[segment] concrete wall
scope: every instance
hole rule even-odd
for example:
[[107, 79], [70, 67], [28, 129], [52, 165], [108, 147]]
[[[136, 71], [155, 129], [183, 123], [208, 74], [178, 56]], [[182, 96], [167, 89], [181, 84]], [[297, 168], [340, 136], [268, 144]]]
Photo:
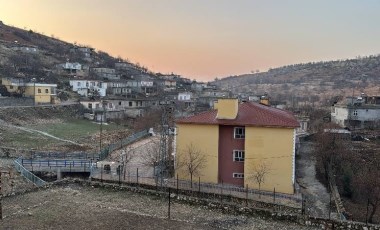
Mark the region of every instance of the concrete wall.
[[245, 157], [244, 168], [245, 170], [244, 181], [249, 187], [258, 189], [258, 185], [251, 177], [254, 172], [254, 168], [261, 164], [267, 165], [269, 169], [264, 182], [261, 186], [262, 190], [272, 191], [275, 187], [276, 192], [292, 194], [294, 193], [293, 181], [294, 179], [294, 152], [295, 148], [294, 143], [294, 129], [282, 128], [254, 127], [245, 127]]
[[[200, 174], [201, 180], [205, 183], [218, 183], [218, 145], [219, 127], [216, 125], [206, 125], [184, 124], [177, 124], [177, 131], [178, 133], [177, 138], [176, 145], [177, 153], [176, 160], [180, 160], [184, 158], [186, 154], [186, 148], [191, 144], [202, 152], [206, 158], [205, 166], [202, 170]], [[178, 174], [180, 179], [190, 179], [190, 176], [187, 171], [183, 168], [175, 170]]]

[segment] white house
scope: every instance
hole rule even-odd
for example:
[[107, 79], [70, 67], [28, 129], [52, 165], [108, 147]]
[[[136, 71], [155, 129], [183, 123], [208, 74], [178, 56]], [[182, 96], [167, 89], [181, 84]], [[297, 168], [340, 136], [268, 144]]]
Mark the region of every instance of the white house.
[[348, 97], [346, 102], [336, 104], [332, 106], [331, 111], [331, 121], [343, 127], [349, 127], [360, 128], [378, 126], [380, 121], [380, 96], [369, 97], [367, 96], [361, 96], [356, 98]]
[[72, 90], [83, 96], [87, 97], [93, 95], [95, 93], [102, 97], [106, 96], [107, 84], [108, 83], [96, 80], [70, 80], [70, 86], [72, 86]]
[[193, 95], [191, 92], [181, 92], [179, 93], [178, 94], [178, 101], [190, 101], [192, 99]]

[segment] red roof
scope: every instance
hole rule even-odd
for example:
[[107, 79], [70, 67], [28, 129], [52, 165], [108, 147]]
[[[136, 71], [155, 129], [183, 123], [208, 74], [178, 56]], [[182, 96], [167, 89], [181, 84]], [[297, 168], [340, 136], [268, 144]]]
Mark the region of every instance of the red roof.
[[237, 117], [234, 119], [217, 119], [217, 110], [213, 110], [205, 112], [192, 116], [178, 119], [175, 123], [182, 124], [206, 124], [225, 125], [244, 126], [258, 126], [281, 127], [287, 127], [292, 128], [299, 127], [299, 123], [293, 115], [293, 114], [287, 111], [271, 107], [257, 103], [247, 102], [239, 104]]

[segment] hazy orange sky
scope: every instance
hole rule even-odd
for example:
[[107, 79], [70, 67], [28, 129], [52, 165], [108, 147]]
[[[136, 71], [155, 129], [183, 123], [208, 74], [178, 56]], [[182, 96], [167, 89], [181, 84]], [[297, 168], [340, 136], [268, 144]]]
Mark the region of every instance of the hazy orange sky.
[[88, 45], [116, 56], [120, 56], [141, 64], [156, 72], [169, 73], [173, 72], [192, 79], [205, 80], [246, 73], [257, 69], [262, 71], [275, 67], [303, 62], [352, 58], [359, 55], [380, 54], [380, 31], [377, 26], [380, 21], [380, 1], [374, 0], [316, 0], [312, 1], [298, 0], [182, 0], [13, 0], [0, 0], [0, 18], [5, 24], [33, 30], [48, 35], [53, 35], [65, 41]]

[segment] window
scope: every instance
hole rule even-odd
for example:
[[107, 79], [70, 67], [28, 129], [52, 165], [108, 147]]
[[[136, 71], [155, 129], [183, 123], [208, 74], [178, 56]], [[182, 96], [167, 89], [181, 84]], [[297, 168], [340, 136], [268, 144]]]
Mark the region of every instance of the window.
[[88, 106], [89, 109], [92, 109], [92, 103], [89, 103]]
[[122, 104], [120, 100], [118, 104], [121, 105]]
[[47, 89], [45, 89], [45, 93], [49, 93], [49, 90]]
[[354, 110], [353, 115], [355, 116], [359, 115], [358, 114], [357, 110]]
[[14, 86], [10, 85], [10, 89], [13, 89], [13, 87]]
[[233, 178], [244, 178], [244, 174], [242, 173], [233, 173]]
[[129, 102], [129, 106], [131, 107], [132, 106], [132, 102]]
[[240, 162], [244, 162], [245, 155], [244, 150], [234, 150], [233, 153], [233, 161]]
[[237, 139], [244, 139], [245, 137], [245, 128], [243, 127], [235, 127], [234, 130], [234, 138]]
[[39, 87], [38, 89], [38, 93], [41, 93], [41, 89]]
[[77, 86], [81, 86], [81, 82], [77, 82]]

